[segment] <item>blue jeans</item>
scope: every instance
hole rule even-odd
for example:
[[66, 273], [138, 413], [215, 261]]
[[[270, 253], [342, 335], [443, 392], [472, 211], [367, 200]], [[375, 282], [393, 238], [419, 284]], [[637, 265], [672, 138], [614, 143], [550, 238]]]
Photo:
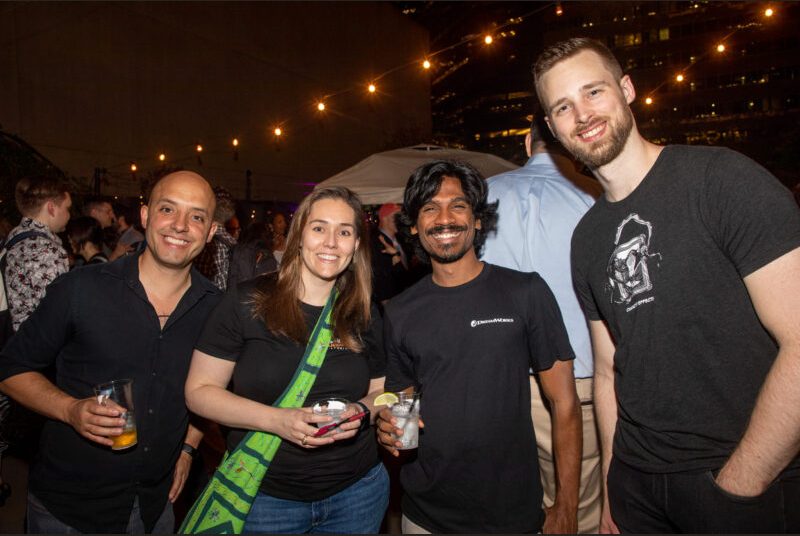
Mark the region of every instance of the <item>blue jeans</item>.
[[374, 534], [378, 533], [388, 502], [389, 480], [387, 472], [382, 463], [378, 463], [361, 479], [338, 493], [321, 500], [309, 502], [281, 499], [259, 492], [255, 499], [243, 529], [243, 533], [311, 533]]

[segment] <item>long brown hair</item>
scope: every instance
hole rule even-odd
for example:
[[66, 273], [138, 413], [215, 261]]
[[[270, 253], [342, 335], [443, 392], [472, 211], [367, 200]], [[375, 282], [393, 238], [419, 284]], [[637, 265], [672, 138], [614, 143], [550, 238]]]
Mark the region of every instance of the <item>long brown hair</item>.
[[346, 347], [359, 353], [363, 347], [361, 335], [368, 327], [370, 320], [371, 272], [369, 244], [361, 201], [352, 191], [342, 187], [316, 189], [302, 201], [290, 225], [286, 247], [277, 278], [262, 278], [253, 297], [253, 313], [264, 321], [270, 331], [287, 336], [301, 344], [305, 344], [309, 336], [306, 321], [301, 308], [299, 297], [302, 293], [302, 261], [300, 246], [303, 231], [307, 223], [313, 204], [322, 199], [342, 200], [354, 210], [356, 238], [360, 239], [350, 264], [337, 278], [335, 285], [339, 293], [332, 315], [334, 337], [338, 337]]

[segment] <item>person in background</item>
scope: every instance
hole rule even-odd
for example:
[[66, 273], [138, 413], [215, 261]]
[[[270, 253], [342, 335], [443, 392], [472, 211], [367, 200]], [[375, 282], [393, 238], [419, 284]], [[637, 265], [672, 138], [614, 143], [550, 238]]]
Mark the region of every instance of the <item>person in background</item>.
[[[228, 450], [232, 452], [250, 430], [268, 432], [283, 439], [268, 467], [243, 528], [245, 533], [377, 533], [388, 501], [388, 475], [379, 460], [374, 434], [369, 427], [374, 410], [373, 399], [383, 391], [385, 362], [382, 344], [380, 315], [371, 303], [369, 246], [364, 239], [364, 222], [361, 202], [351, 191], [343, 188], [316, 189], [302, 201], [291, 225], [280, 271], [232, 286], [206, 324], [196, 348], [186, 386], [187, 403], [193, 412], [229, 428]], [[333, 336], [323, 362], [301, 408], [295, 409], [271, 406], [292, 381], [314, 327], [333, 291], [339, 292], [331, 315]], [[328, 418], [311, 413], [312, 402], [337, 397], [350, 401], [342, 418], [364, 411], [366, 415], [318, 438], [315, 424], [324, 425]]]
[[235, 238], [230, 235], [223, 224], [235, 215], [235, 204], [230, 194], [225, 188], [217, 186], [214, 190], [216, 201], [216, 207], [214, 215], [214, 221], [216, 225], [216, 231], [213, 238], [207, 245], [195, 261], [195, 267], [220, 290], [226, 291], [232, 250], [236, 243]]
[[138, 210], [122, 203], [114, 204], [114, 211], [117, 217], [117, 226], [119, 234], [118, 244], [135, 250], [144, 240], [144, 236], [141, 231]]
[[[47, 417], [36, 458], [30, 469], [27, 524], [30, 533], [173, 533], [172, 504], [180, 493], [202, 433], [190, 425], [182, 389], [199, 329], [219, 299], [220, 291], [192, 268], [191, 262], [213, 234], [214, 195], [207, 181], [193, 172], [181, 171], [164, 176], [155, 186], [141, 213], [148, 245], [141, 253], [123, 257], [120, 261], [90, 266], [65, 274], [50, 285], [42, 302], [0, 353], [0, 391]], [[125, 421], [116, 407], [99, 403], [92, 386], [126, 377], [134, 380], [133, 393], [138, 444], [132, 449], [112, 452], [113, 438], [122, 434]], [[55, 384], [41, 373], [54, 365]]]
[[269, 219], [268, 224], [271, 230], [271, 239], [270, 246], [272, 253], [279, 265], [281, 264], [283, 255], [286, 249], [286, 238], [288, 230], [288, 220], [286, 214], [281, 211], [275, 211]]
[[234, 239], [238, 241], [240, 237], [241, 229], [240, 223], [238, 217], [235, 215], [225, 222], [225, 227], [228, 232]]
[[104, 243], [103, 230], [97, 220], [91, 217], [84, 216], [71, 220], [67, 225], [66, 230], [66, 234], [72, 250], [75, 255], [80, 255], [84, 261], [83, 266], [108, 262], [108, 260], [103, 253], [102, 248]]
[[233, 250], [228, 279], [228, 287], [263, 274], [269, 273], [278, 269], [278, 264], [268, 246], [271, 234], [267, 225], [263, 222], [253, 222], [245, 229]]
[[377, 302], [382, 304], [405, 289], [409, 283], [408, 279], [409, 259], [398, 239], [396, 217], [400, 214], [401, 206], [392, 202], [380, 206], [378, 213], [378, 225], [371, 234], [373, 281], [373, 299]]
[[[548, 284], [558, 302], [575, 356], [574, 369], [576, 390], [580, 399], [583, 425], [583, 447], [578, 512], [578, 532], [595, 533], [599, 530], [602, 498], [600, 455], [592, 396], [593, 359], [588, 326], [575, 293], [570, 272], [570, 242], [574, 228], [603, 190], [597, 181], [576, 172], [573, 160], [552, 135], [541, 112], [537, 110], [531, 123], [531, 130], [524, 140], [529, 160], [522, 168], [488, 178], [489, 201], [499, 201], [497, 230], [487, 236], [482, 259], [487, 262], [524, 272], [537, 272]], [[535, 375], [531, 375], [531, 402], [546, 509], [553, 505], [558, 491], [556, 465], [553, 452], [553, 433], [552, 418]]]

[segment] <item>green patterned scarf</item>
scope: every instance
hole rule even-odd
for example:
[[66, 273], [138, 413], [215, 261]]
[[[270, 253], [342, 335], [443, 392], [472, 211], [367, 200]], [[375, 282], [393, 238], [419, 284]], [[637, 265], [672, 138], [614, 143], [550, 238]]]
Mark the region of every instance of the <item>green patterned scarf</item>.
[[[207, 486], [191, 508], [178, 532], [185, 534], [240, 534], [261, 482], [282, 440], [279, 436], [266, 432], [250, 431], [234, 450], [226, 455]], [[283, 408], [297, 408], [302, 407], [325, 357], [332, 336], [331, 315], [337, 292], [334, 287], [312, 332], [303, 357], [289, 385], [273, 406]]]

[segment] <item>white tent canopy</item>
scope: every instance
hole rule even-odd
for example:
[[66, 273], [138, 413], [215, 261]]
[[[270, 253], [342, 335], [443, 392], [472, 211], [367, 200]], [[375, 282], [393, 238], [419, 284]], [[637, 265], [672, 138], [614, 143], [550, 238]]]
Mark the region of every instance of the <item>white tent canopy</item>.
[[432, 161], [442, 159], [464, 161], [473, 165], [487, 178], [491, 176], [518, 168], [515, 164], [490, 154], [447, 148], [431, 145], [419, 145], [374, 154], [345, 170], [317, 184], [315, 188], [334, 186], [344, 186], [358, 194], [364, 204], [402, 203], [404, 189], [410, 175], [419, 166]]

